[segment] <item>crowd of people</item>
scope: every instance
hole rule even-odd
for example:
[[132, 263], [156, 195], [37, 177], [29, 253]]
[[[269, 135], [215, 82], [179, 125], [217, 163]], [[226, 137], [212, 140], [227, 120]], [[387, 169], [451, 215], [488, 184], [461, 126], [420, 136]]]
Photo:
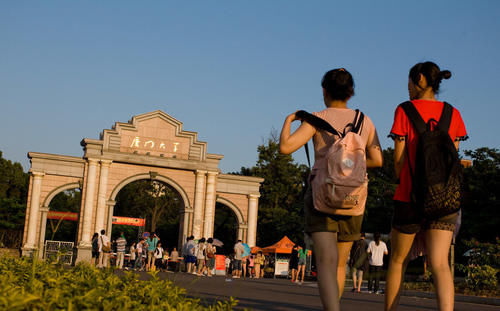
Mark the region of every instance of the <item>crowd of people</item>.
[[[149, 236], [128, 244], [123, 232], [113, 241], [106, 234], [105, 229], [93, 235], [92, 242], [92, 264], [100, 268], [104, 268], [113, 266], [120, 269], [139, 271], [150, 271], [154, 270], [178, 272], [183, 271], [198, 276], [212, 277], [214, 272], [217, 250], [213, 238], [195, 240], [193, 236], [188, 237], [180, 252], [174, 247], [169, 251], [163, 247], [159, 237], [154, 232]], [[225, 256], [224, 263], [226, 281], [242, 278], [263, 278], [266, 270], [274, 272], [272, 259], [261, 251], [252, 254], [239, 239], [234, 246], [233, 252]], [[294, 245], [289, 264], [292, 281], [300, 284], [304, 281], [306, 261], [308, 250], [299, 245]]]
[[180, 254], [174, 246], [170, 252], [163, 248], [159, 237], [153, 232], [150, 236], [144, 237], [138, 241], [131, 244], [128, 248], [128, 254], [127, 249], [128, 244], [123, 232], [121, 232], [118, 238], [113, 241], [107, 236], [105, 230], [101, 230], [100, 234], [95, 232], [92, 239], [92, 264], [100, 268], [110, 267], [112, 263], [119, 269], [131, 269], [139, 271], [166, 270], [170, 269], [174, 271], [178, 271]]

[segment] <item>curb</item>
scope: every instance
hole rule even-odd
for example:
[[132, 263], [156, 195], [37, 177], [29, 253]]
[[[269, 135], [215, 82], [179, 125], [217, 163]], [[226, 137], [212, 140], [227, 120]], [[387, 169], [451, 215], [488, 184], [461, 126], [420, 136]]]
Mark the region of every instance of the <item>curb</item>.
[[[455, 301], [460, 302], [472, 303], [479, 304], [485, 304], [489, 305], [500, 306], [500, 298], [486, 297], [473, 296], [465, 295], [455, 295]], [[411, 290], [403, 290], [401, 295], [406, 296], [424, 298], [436, 299], [436, 295], [432, 292], [423, 292]]]
[[[478, 304], [483, 304], [496, 306], [500, 306], [500, 298], [490, 297], [484, 297], [467, 295], [455, 294], [455, 302], [462, 302]], [[436, 296], [434, 292], [421, 291], [411, 290], [402, 290], [401, 293], [402, 296], [423, 298], [436, 299]], [[352, 280], [346, 279], [345, 286], [345, 290], [347, 290], [347, 287], [350, 286], [352, 287]], [[380, 281], [381, 288], [385, 288], [385, 281]], [[363, 284], [366, 284], [365, 281], [363, 281]]]

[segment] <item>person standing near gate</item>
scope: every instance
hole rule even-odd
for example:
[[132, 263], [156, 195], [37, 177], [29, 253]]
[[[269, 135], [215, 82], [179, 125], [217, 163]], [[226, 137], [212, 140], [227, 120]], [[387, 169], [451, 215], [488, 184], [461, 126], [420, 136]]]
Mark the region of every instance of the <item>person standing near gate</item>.
[[170, 261], [173, 262], [173, 270], [174, 272], [178, 272], [179, 270], [179, 254], [176, 248], [177, 247], [174, 247], [170, 254]]
[[94, 266], [98, 265], [99, 253], [99, 234], [96, 232], [95, 232], [92, 238], [92, 259], [91, 264]]
[[152, 232], [150, 237], [148, 237], [146, 241], [148, 245], [147, 252], [148, 252], [147, 259], [146, 271], [150, 271], [152, 269], [155, 262], [154, 256], [154, 252], [160, 239], [159, 238], [155, 233], [156, 232]]
[[[383, 266], [383, 256], [388, 255], [388, 251], [385, 242], [381, 241], [381, 236], [379, 232], [374, 233], [374, 241], [371, 241], [368, 246], [367, 252], [369, 255], [369, 262], [370, 268], [368, 284], [368, 292], [379, 294], [383, 293], [379, 290], [379, 284]], [[373, 285], [373, 280], [374, 282], [374, 288]]]
[[111, 250], [111, 246], [109, 237], [108, 237], [104, 234], [106, 233], [104, 229], [102, 229], [99, 238], [99, 252], [98, 267], [108, 267], [109, 262], [109, 258]]
[[120, 236], [116, 241], [117, 250], [117, 254], [116, 267], [118, 267], [120, 269], [124, 268], [123, 267], [124, 258], [127, 241], [126, 240], [122, 231], [120, 234]]
[[[298, 268], [297, 272], [296, 281], [301, 285], [304, 281], [305, 270], [306, 266], [306, 262], [309, 251], [308, 249], [299, 245], [298, 248], [299, 248], [298, 253]], [[299, 282], [299, 278], [300, 276], [300, 281]], [[300, 275], [300, 273], [301, 274], [301, 278]]]
[[367, 244], [365, 240], [365, 234], [363, 231], [359, 240], [355, 241], [350, 253], [350, 257], [349, 266], [351, 270], [353, 282], [353, 287], [352, 291], [355, 292], [360, 293], [361, 289], [361, 285], [363, 280], [363, 274], [365, 271], [368, 272], [368, 263]]
[[242, 263], [242, 256], [245, 250], [241, 240], [238, 240], [234, 247], [234, 263], [233, 270], [236, 272], [232, 274], [235, 276], [232, 278], [239, 278], [241, 277]]

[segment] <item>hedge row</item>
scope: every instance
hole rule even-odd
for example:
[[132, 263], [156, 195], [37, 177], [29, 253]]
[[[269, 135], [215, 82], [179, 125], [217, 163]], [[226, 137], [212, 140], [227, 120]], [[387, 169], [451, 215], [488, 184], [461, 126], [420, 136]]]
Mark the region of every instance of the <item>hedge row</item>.
[[52, 263], [26, 258], [16, 258], [5, 256], [0, 258], [0, 310], [163, 310], [231, 310], [236, 304], [236, 300], [220, 301], [214, 305], [208, 306], [201, 305], [199, 299], [188, 298], [184, 289], [174, 286], [169, 280], [160, 280], [154, 272], [151, 279], [146, 281], [139, 281], [136, 274], [129, 272], [121, 277], [115, 275], [111, 269], [101, 270], [84, 263], [79, 264], [72, 268], [66, 268], [57, 263]]

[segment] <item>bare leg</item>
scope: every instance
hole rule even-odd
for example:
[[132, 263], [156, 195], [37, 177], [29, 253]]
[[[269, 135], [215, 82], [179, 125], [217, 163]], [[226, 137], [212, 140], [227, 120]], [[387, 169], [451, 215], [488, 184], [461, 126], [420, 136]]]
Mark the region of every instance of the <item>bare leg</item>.
[[302, 269], [301, 268], [302, 272], [301, 277], [301, 282], [304, 282], [305, 269], [305, 265], [301, 265]]
[[353, 282], [353, 290], [357, 290], [357, 288], [360, 288], [358, 287], [357, 286], [357, 270], [358, 272], [357, 268], [355, 271], [352, 267], [351, 269], [352, 276]]
[[292, 282], [295, 282], [296, 278], [296, 270], [292, 268], [291, 274]]
[[431, 229], [426, 232], [426, 247], [430, 264], [432, 270], [438, 305], [438, 309], [441, 311], [453, 310], [454, 306], [454, 285], [448, 261], [448, 256], [453, 232], [443, 230]]
[[314, 250], [316, 254], [318, 286], [319, 287], [320, 297], [325, 311], [340, 311], [337, 277], [337, 264], [338, 260], [337, 243], [337, 233], [327, 232], [315, 232], [311, 234], [314, 244]]
[[360, 292], [363, 279], [363, 272], [362, 270], [358, 270], [359, 276], [358, 274], [358, 279], [357, 292]]
[[349, 256], [350, 251], [353, 244], [352, 240], [351, 242], [337, 242], [338, 254], [337, 277], [338, 282], [339, 298], [342, 296], [344, 288], [345, 283], [346, 269], [347, 260]]
[[385, 305], [384, 308], [387, 311], [392, 310], [396, 310], [399, 303], [400, 291], [404, 275], [405, 262], [414, 240], [415, 234], [404, 234], [396, 229], [392, 229], [391, 236], [392, 251], [390, 255], [390, 261], [386, 279]]

